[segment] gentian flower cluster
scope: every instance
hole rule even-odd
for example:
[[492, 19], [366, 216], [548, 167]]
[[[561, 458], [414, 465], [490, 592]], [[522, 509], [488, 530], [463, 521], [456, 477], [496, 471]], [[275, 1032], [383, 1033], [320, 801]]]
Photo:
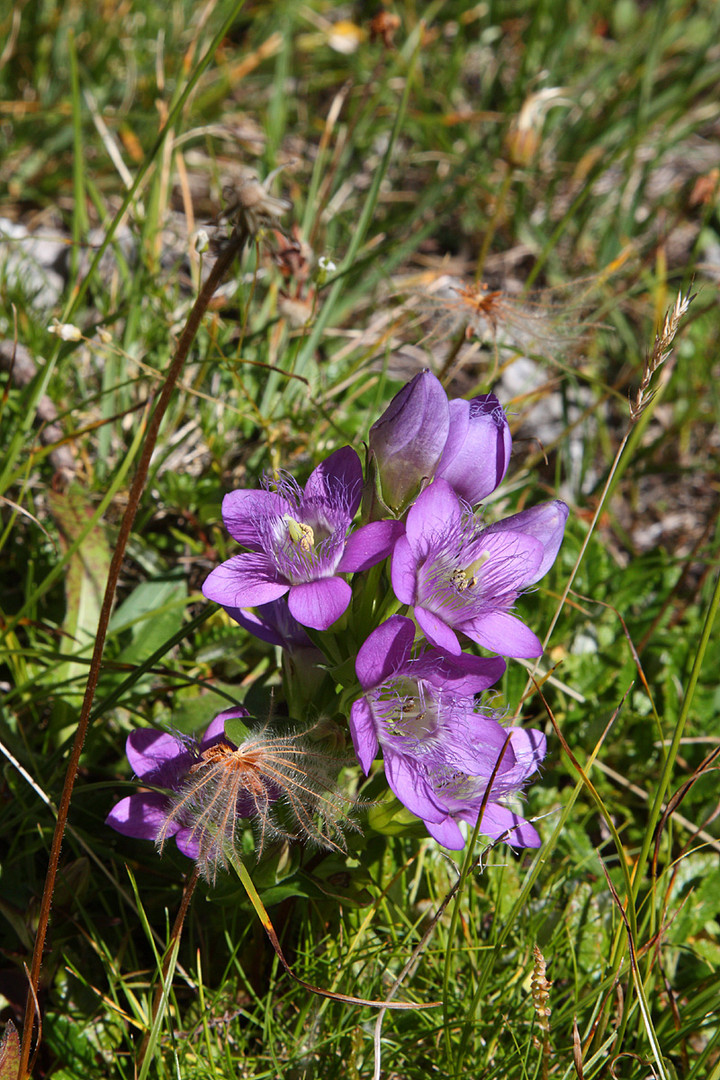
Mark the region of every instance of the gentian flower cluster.
[[[295, 727], [312, 727], [325, 712], [347, 723], [359, 765], [367, 775], [381, 753], [388, 787], [439, 843], [452, 850], [464, 847], [468, 828], [518, 847], [539, 847], [539, 834], [506, 802], [519, 794], [542, 762], [547, 748], [542, 733], [502, 725], [502, 714], [480, 699], [504, 674], [507, 658], [536, 658], [543, 650], [538, 636], [512, 610], [519, 595], [540, 580], [552, 566], [561, 544], [569, 509], [560, 501], [550, 501], [500, 520], [488, 521], [480, 504], [503, 482], [513, 445], [503, 409], [494, 394], [450, 401], [436, 376], [425, 370], [404, 386], [370, 430], [365, 474], [356, 450], [344, 446], [318, 465], [303, 487], [285, 472], [266, 477], [261, 488], [229, 492], [222, 503], [224, 525], [242, 550], [211, 571], [202, 590], [244, 628], [279, 650], [283, 659], [285, 701]], [[107, 821], [120, 832], [162, 843], [170, 836], [205, 869], [225, 864], [227, 846], [235, 844], [240, 821], [255, 821], [261, 849], [266, 839], [296, 835], [332, 847], [343, 846], [340, 801], [332, 773], [339, 771], [337, 748], [295, 735], [267, 737], [264, 727], [237, 744], [222, 725], [245, 714], [240, 708], [217, 716], [197, 747], [168, 734], [144, 730], [128, 737], [128, 757], [140, 781], [156, 790], [129, 796], [116, 806]], [[334, 743], [343, 741], [336, 723]], [[467, 651], [479, 647], [489, 656]]]

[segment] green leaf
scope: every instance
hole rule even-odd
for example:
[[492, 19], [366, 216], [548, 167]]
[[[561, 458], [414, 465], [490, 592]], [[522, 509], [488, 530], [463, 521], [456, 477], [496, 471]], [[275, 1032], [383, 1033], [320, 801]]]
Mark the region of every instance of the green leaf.
[[248, 739], [250, 735], [250, 730], [241, 718], [235, 718], [226, 720], [224, 729], [226, 735], [229, 740], [237, 745], [239, 745]]
[[[67, 493], [48, 492], [49, 506], [58, 526], [63, 547], [68, 549], [80, 538], [83, 542], [70, 557], [65, 574], [66, 611], [63, 629], [68, 638], [76, 643], [76, 656], [88, 656], [94, 644], [111, 558], [110, 546], [100, 524], [88, 527], [95, 509], [82, 490], [70, 489]], [[87, 675], [87, 665], [68, 663], [55, 671], [53, 677], [56, 684]]]
[[122, 650], [116, 659], [128, 663], [138, 663], [157, 650], [175, 634], [181, 622], [187, 599], [187, 586], [184, 578], [162, 578], [141, 582], [114, 613], [110, 625], [110, 632], [115, 633], [130, 631], [131, 641]]
[[408, 835], [419, 830], [419, 823], [417, 817], [404, 807], [394, 795], [390, 794], [371, 808], [368, 814], [368, 822], [370, 830], [391, 836]]
[[325, 895], [353, 907], [365, 907], [372, 902], [373, 896], [365, 886], [372, 884], [372, 879], [368, 872], [360, 865], [351, 865], [348, 859], [341, 855], [329, 855], [313, 872], [309, 880]]

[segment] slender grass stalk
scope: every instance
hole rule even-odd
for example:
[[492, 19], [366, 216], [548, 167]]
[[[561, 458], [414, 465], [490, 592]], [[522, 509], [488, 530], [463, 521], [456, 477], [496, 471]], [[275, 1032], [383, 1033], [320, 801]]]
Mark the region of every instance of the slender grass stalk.
[[296, 975], [287, 961], [282, 951], [279, 940], [269, 916], [250, 874], [242, 861], [232, 850], [228, 849], [226, 853], [227, 860], [237, 874], [255, 911], [259, 918], [281, 965], [289, 976], [302, 987], [316, 995], [349, 1004], [383, 1009], [406, 1010], [413, 1010], [438, 1007], [442, 1002], [417, 1003], [413, 1002], [375, 1001], [324, 989], [307, 982]]
[[196, 866], [186, 880], [180, 905], [171, 931], [170, 938], [159, 976], [152, 1008], [151, 1023], [142, 1040], [137, 1057], [137, 1064], [139, 1068], [138, 1080], [143, 1080], [147, 1075], [172, 984], [172, 975], [176, 965], [182, 931], [192, 897], [200, 877], [200, 870]]
[[89, 224], [85, 200], [85, 172], [82, 131], [82, 112], [75, 33], [71, 28], [68, 32], [68, 53], [70, 61], [73, 139], [73, 216], [72, 220], [73, 244], [71, 251], [71, 270], [74, 277], [77, 272], [80, 246]]
[[485, 231], [476, 266], [475, 279], [477, 283], [481, 281], [485, 265], [499, 222], [504, 211], [514, 175], [514, 168], [509, 163], [506, 168], [506, 172], [496, 199], [492, 215]]
[[[481, 831], [483, 813], [491, 796], [491, 790], [507, 748], [510, 744], [511, 736], [508, 734], [488, 782], [475, 826], [465, 850], [452, 913], [448, 939], [451, 944], [455, 940], [460, 912], [460, 903], [469, 874], [478, 861], [474, 851]], [[448, 1010], [452, 953], [451, 945], [446, 952], [443, 975], [443, 1002], [445, 1043], [447, 1060], [451, 1061], [452, 1047], [450, 1039], [450, 1019]]]

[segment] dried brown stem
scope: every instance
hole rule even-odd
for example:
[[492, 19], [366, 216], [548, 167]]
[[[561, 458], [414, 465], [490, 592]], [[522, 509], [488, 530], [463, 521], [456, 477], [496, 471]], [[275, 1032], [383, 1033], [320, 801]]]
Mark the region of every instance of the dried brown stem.
[[84, 699], [62, 790], [41, 903], [27, 995], [18, 1080], [25, 1080], [28, 1074], [36, 996], [61, 847], [78, 766], [86, 736], [99, 677], [103, 652], [118, 580], [129, 538], [143, 492], [161, 424], [192, 344], [214, 293], [249, 238], [249, 228], [244, 224], [235, 229], [217, 259], [191, 310], [179, 340], [156, 406], [150, 418], [136, 474], [129, 493], [127, 507], [122, 519], [108, 575]]

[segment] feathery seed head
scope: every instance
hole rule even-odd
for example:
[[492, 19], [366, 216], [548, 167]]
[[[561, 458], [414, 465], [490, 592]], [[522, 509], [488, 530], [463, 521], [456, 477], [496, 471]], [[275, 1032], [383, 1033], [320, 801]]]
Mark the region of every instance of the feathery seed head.
[[344, 850], [344, 828], [358, 828], [352, 817], [354, 802], [337, 786], [337, 776], [345, 761], [326, 740], [312, 740], [312, 733], [273, 733], [268, 725], [248, 733], [236, 746], [224, 732], [227, 721], [248, 717], [245, 709], [236, 708], [217, 715], [198, 744], [148, 728], [133, 732], [128, 739], [128, 756], [141, 782], [165, 789], [165, 793], [147, 790], [121, 800], [108, 815], [107, 823], [124, 835], [153, 840], [161, 851], [173, 835], [181, 851], [196, 861], [204, 877], [214, 882], [218, 868], [227, 868], [229, 851], [240, 849], [244, 829], [251, 824], [256, 833], [258, 854], [273, 839], [299, 839], [337, 850]]

